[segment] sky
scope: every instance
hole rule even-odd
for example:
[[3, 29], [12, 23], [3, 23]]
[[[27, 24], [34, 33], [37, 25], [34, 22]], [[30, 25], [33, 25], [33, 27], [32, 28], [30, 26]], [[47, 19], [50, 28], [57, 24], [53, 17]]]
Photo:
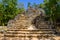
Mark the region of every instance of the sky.
[[18, 3], [20, 3], [24, 4], [24, 8], [27, 9], [28, 2], [32, 3], [31, 4], [35, 3], [38, 4], [43, 3], [43, 0], [18, 0]]
[[[18, 2], [16, 2], [20, 5], [18, 6], [21, 6], [20, 3], [24, 4], [24, 8], [27, 9], [28, 2], [30, 2], [32, 4], [36, 3], [37, 4], [43, 3], [43, 0], [18, 0]], [[1, 3], [2, 0], [0, 0]]]

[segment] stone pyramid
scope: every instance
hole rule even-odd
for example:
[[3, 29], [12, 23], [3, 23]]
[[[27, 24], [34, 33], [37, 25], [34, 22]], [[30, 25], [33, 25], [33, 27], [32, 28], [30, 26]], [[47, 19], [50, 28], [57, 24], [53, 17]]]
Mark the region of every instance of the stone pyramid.
[[[46, 22], [44, 21], [44, 18], [41, 18], [41, 15], [43, 17], [46, 15], [43, 13], [41, 14], [41, 10], [40, 9], [30, 8], [26, 11], [24, 13], [20, 14], [17, 15], [13, 20], [11, 20], [8, 22], [8, 25], [7, 25], [8, 29], [5, 31], [3, 40], [40, 40], [42, 38], [42, 40], [44, 40], [44, 38], [43, 37], [47, 37], [50, 38], [55, 35], [53, 35], [54, 32], [49, 28], [48, 24], [46, 24]], [[45, 25], [47, 25], [45, 26]], [[47, 29], [46, 29], [47, 28]]]
[[21, 14], [18, 14], [13, 20], [9, 20], [7, 27], [11, 28], [12, 30], [13, 28], [16, 29], [14, 28], [19, 29], [26, 29], [30, 26], [32, 25], [32, 21], [38, 16], [41, 14], [40, 10], [39, 9], [29, 8], [27, 11]]

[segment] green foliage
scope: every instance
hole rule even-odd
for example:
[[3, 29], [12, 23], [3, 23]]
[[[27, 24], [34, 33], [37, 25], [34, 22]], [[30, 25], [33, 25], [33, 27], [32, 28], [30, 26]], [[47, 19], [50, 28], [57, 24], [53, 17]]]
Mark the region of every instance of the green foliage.
[[41, 6], [40, 7], [44, 9], [46, 13], [46, 15], [50, 17], [49, 19], [51, 22], [52, 23], [55, 25], [56, 28], [57, 19], [60, 19], [60, 0], [44, 0], [44, 3], [39, 5]]
[[28, 7], [32, 6], [31, 5], [30, 1], [29, 3], [28, 1]]
[[6, 0], [2, 0], [2, 3], [0, 3], [0, 25], [2, 26], [7, 25], [7, 23], [9, 20], [14, 18], [18, 13], [24, 11], [21, 9], [17, 8], [17, 0], [8, 0], [10, 1]]
[[[53, 20], [55, 20], [60, 17], [60, 4], [59, 0], [44, 0], [44, 5], [43, 3], [44, 7], [43, 8], [46, 12], [46, 14], [50, 16]], [[53, 18], [54, 18], [55, 19], [53, 19]]]

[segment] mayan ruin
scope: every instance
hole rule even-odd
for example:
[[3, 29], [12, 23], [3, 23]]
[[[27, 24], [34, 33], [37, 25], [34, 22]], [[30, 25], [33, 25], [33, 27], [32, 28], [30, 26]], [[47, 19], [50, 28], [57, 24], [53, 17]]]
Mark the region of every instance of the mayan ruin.
[[[13, 19], [12, 20], [9, 20], [8, 25], [7, 25], [7, 30], [0, 32], [0, 34], [1, 36], [0, 36], [0, 40], [60, 40], [58, 36], [54, 35], [55, 32], [54, 31], [55, 29], [52, 29], [51, 25], [49, 25], [49, 21], [47, 21], [43, 18], [46, 16], [43, 11], [42, 11], [43, 14], [42, 14], [42, 17], [41, 17], [41, 10], [39, 11], [39, 9], [37, 9], [37, 11], [35, 13], [34, 10], [36, 10], [36, 9], [31, 8], [31, 9], [28, 9], [28, 11], [27, 11], [27, 15], [26, 15], [26, 12], [22, 14], [19, 14]], [[31, 9], [33, 9], [32, 11]], [[55, 38], [55, 37], [57, 37]], [[56, 39], [57, 38], [57, 39]]]
[[60, 0], [0, 0], [0, 40], [60, 40]]

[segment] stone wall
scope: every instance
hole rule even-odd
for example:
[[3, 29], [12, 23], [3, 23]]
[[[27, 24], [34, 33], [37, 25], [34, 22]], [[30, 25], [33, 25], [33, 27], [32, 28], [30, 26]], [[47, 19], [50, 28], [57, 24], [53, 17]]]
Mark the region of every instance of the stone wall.
[[60, 36], [56, 36], [52, 34], [48, 34], [44, 33], [39, 30], [33, 30], [23, 29], [17, 30], [19, 29], [13, 29], [15, 30], [11, 29], [9, 30], [8, 30], [4, 33], [0, 32], [0, 40], [52, 40], [52, 39], [56, 40], [60, 40]]
[[[32, 22], [38, 15], [39, 17], [41, 13], [43, 17], [45, 14], [40, 12], [42, 11], [39, 9], [29, 8], [27, 11], [22, 13], [23, 14], [18, 14], [13, 20], [9, 20], [7, 27], [13, 27], [11, 28], [15, 27], [14, 28], [22, 29], [23, 28], [24, 29], [25, 27], [25, 29], [32, 25], [33, 25]], [[34, 26], [35, 26], [35, 25], [34, 24]]]
[[0, 40], [3, 40], [4, 38], [4, 34], [0, 32]]

